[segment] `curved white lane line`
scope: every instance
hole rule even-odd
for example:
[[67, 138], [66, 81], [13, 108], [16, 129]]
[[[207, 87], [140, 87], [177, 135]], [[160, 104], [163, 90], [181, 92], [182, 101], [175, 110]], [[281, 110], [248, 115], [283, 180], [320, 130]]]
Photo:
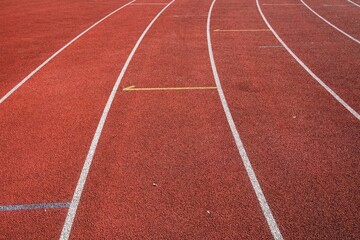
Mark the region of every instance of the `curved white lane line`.
[[111, 93], [106, 104], [99, 122], [90, 147], [83, 167], [71, 202], [63, 228], [61, 233], [60, 240], [65, 240], [69, 239], [70, 234], [73, 223], [80, 200], [91, 165], [105, 122], [113, 101], [122, 79], [135, 53], [146, 34], [153, 24], [158, 18], [175, 0], [173, 0], [164, 7], [154, 18], [149, 24], [140, 37], [136, 43], [130, 54], [127, 59], [115, 83]]
[[312, 12], [321, 19], [329, 25], [335, 29], [339, 32], [346, 36], [357, 43], [360, 44], [360, 40], [357, 39], [345, 32], [337, 27], [320, 15], [309, 6], [302, 0], [300, 0], [304, 6], [305, 6]]
[[225, 97], [218, 74], [213, 54], [210, 32], [210, 22], [212, 10], [216, 0], [213, 0], [210, 8], [208, 13], [207, 24], [207, 39], [210, 61], [215, 81], [221, 102], [229, 125], [234, 139], [238, 150], [241, 157], [247, 173], [260, 205], [274, 239], [281, 240], [283, 239], [282, 235], [274, 218], [256, 176], [246, 152], [243, 144], [241, 140]]
[[49, 62], [65, 49], [74, 42], [90, 30], [103, 21], [115, 13], [127, 6], [136, 1], [137, 0], [134, 0], [118, 8], [95, 23], [77, 36], [61, 48], [46, 60], [28, 75], [15, 86], [6, 94], [0, 99], [0, 104], [1, 104], [11, 95], [26, 82], [37, 72]]
[[347, 1], [358, 7], [360, 7], [360, 5], [350, 0]]
[[258, 10], [264, 21], [268, 27], [272, 32], [277, 39], [284, 47], [290, 54], [307, 72], [329, 93], [342, 105], [356, 118], [360, 121], [360, 114], [358, 113], [352, 108], [342, 99], [329, 87], [314, 73], [298, 58], [295, 54], [284, 42], [275, 31], [267, 20], [264, 14], [263, 13], [259, 3], [259, 0], [256, 0]]

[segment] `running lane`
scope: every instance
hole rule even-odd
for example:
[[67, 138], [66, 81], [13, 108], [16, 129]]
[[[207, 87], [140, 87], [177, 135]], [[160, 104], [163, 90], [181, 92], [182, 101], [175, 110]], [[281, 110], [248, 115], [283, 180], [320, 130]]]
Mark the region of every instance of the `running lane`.
[[334, 0], [330, 1], [322, 0], [304, 0], [302, 1], [322, 17], [343, 31], [360, 41], [360, 8], [351, 3], [346, 0]]
[[[171, 90], [172, 87], [208, 87], [215, 86], [209, 60], [206, 35], [206, 20], [211, 1], [193, 1], [187, 0], [174, 2], [158, 19], [145, 37], [129, 66], [123, 78], [122, 87], [135, 86], [135, 88], [170, 88], [166, 90], [154, 90], [125, 91], [120, 89], [112, 105], [97, 148], [74, 222], [71, 238], [126, 239], [271, 239], [271, 234], [244, 168], [223, 111], [216, 89], [196, 90]], [[141, 6], [145, 9], [154, 6]]]
[[[360, 113], [360, 63], [359, 59], [360, 53], [360, 45], [342, 34], [327, 24], [311, 12], [303, 5], [267, 5], [270, 1], [259, 1], [262, 11], [272, 27], [293, 52], [321, 79], [333, 90], [351, 107], [357, 112]], [[284, 4], [298, 2], [296, 1], [280, 1], [276, 3]]]
[[128, 2], [124, 0], [96, 1], [73, 0], [59, 1], [55, 0], [47, 1], [42, 0], [38, 1], [5, 0], [0, 2], [0, 50], [1, 54], [0, 63], [0, 99], [19, 82], [49, 57], [76, 36], [106, 15], [117, 8]]
[[[40, 71], [18, 91], [0, 106], [0, 156], [1, 168], [0, 205], [34, 204], [60, 202], [65, 203], [70, 201], [85, 157], [102, 110], [118, 74], [133, 46], [147, 25], [162, 6], [140, 9], [136, 6], [129, 5], [105, 21], [73, 44]], [[26, 236], [33, 239], [47, 239], [60, 235], [62, 224], [65, 218], [67, 210], [61, 209], [35, 210], [9, 211], [0, 211], [1, 224], [0, 222], [1, 237], [6, 239]], [[10, 230], [18, 227], [16, 231]]]
[[[219, 0], [215, 5], [212, 20], [212, 36], [215, 59], [224, 90], [236, 124], [265, 195], [276, 219], [284, 239], [359, 239], [360, 196], [358, 191], [360, 182], [358, 158], [359, 154], [360, 128], [359, 121], [344, 108], [309, 75], [282, 47], [270, 31], [266, 31], [266, 26], [257, 9], [255, 1], [231, 1]], [[251, 31], [213, 31], [217, 29], [230, 30], [253, 30]], [[277, 13], [282, 16], [286, 9], [278, 9]], [[292, 8], [299, 7], [294, 5], [286, 8], [290, 13]], [[309, 40], [300, 38], [304, 45]], [[302, 24], [293, 27], [301, 30]], [[283, 33], [281, 36], [288, 38], [287, 34]], [[351, 93], [357, 89], [347, 89]], [[341, 66], [342, 62], [337, 63]]]

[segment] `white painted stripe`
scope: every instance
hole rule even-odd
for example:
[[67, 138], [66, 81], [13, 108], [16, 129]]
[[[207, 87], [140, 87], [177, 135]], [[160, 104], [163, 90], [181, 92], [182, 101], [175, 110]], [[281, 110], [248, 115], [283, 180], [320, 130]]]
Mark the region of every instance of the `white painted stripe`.
[[360, 115], [343, 100], [314, 73], [305, 65], [305, 63], [300, 60], [297, 56], [284, 42], [275, 31], [267, 20], [264, 14], [263, 13], [259, 3], [259, 0], [256, 0], [258, 10], [264, 21], [268, 27], [272, 32], [274, 35], [278, 40], [290, 54], [309, 74], [329, 93], [342, 105], [356, 118], [360, 121]]
[[167, 5], [167, 3], [133, 3], [130, 5]]
[[154, 18], [149, 24], [140, 37], [133, 48], [124, 65], [115, 83], [111, 93], [106, 104], [99, 122], [90, 147], [82, 170], [74, 193], [62, 231], [60, 238], [62, 240], [70, 239], [69, 238], [72, 226], [80, 200], [91, 165], [105, 122], [113, 101], [122, 79], [135, 53], [146, 34], [154, 23], [159, 17], [175, 0], [173, 0], [164, 7]]
[[28, 204], [10, 205], [4, 205], [0, 206], [0, 211], [11, 211], [28, 210], [41, 209], [60, 208], [67, 208], [71, 205], [70, 204], [69, 202], [63, 202], [59, 203], [46, 203], [32, 204]]
[[336, 30], [352, 40], [359, 44], [360, 44], [360, 40], [359, 40], [347, 33], [337, 27], [323, 17], [315, 11], [302, 0], [300, 0], [304, 5], [305, 6], [312, 12], [326, 23], [332, 27]]
[[135, 0], [132, 1], [118, 8], [95, 23], [77, 36], [61, 48], [46, 60], [28, 75], [14, 87], [6, 94], [0, 99], [0, 104], [1, 104], [11, 95], [26, 82], [36, 73], [60, 53], [70, 45], [90, 30], [103, 21], [115, 13], [134, 2]]
[[360, 7], [360, 5], [350, 0], [347, 1], [349, 2], [355, 5], [355, 6]]
[[249, 178], [258, 200], [271, 232], [274, 238], [275, 239], [279, 240], [283, 239], [282, 235], [275, 220], [261, 188], [251, 164], [237, 130], [225, 97], [220, 81], [214, 59], [211, 41], [210, 30], [210, 22], [212, 10], [216, 0], [213, 0], [210, 8], [208, 13], [207, 24], [207, 39], [209, 55], [212, 69], [214, 77], [222, 105], [228, 122], [233, 136], [238, 150], [241, 157]]

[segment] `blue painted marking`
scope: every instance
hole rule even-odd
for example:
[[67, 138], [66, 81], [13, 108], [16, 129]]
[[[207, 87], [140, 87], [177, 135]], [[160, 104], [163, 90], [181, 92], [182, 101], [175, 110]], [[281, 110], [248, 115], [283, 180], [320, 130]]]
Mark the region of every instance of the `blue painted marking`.
[[70, 202], [64, 202], [62, 203], [52, 203], [34, 204], [30, 204], [12, 205], [6, 205], [0, 206], [0, 211], [8, 211], [27, 210], [39, 209], [58, 208], [69, 208], [70, 204]]

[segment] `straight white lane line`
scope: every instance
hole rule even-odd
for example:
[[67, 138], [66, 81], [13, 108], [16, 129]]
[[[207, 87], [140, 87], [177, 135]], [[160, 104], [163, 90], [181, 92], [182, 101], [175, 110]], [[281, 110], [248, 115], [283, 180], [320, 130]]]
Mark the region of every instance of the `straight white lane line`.
[[61, 48], [46, 60], [28, 75], [22, 80], [14, 87], [0, 99], [0, 104], [1, 104], [11, 95], [26, 82], [36, 73], [49, 62], [65, 49], [74, 42], [90, 30], [103, 21], [115, 13], [127, 6], [136, 1], [137, 0], [134, 0], [118, 8], [95, 23], [77, 36]]
[[283, 239], [282, 235], [275, 220], [262, 190], [256, 176], [241, 140], [229, 108], [224, 94], [218, 74], [213, 54], [210, 31], [210, 23], [212, 10], [216, 0], [213, 0], [210, 8], [208, 13], [207, 24], [207, 39], [209, 55], [214, 78], [220, 98], [226, 117], [238, 150], [241, 157], [249, 178], [258, 200], [269, 227], [274, 239], [281, 240]]
[[143, 39], [151, 27], [154, 23], [159, 17], [175, 0], [173, 0], [164, 7], [154, 18], [149, 24], [140, 37], [136, 43], [130, 54], [127, 59], [115, 83], [111, 93], [106, 104], [99, 122], [90, 147], [82, 170], [70, 205], [64, 225], [61, 234], [60, 239], [65, 240], [69, 239], [70, 234], [73, 223], [80, 200], [91, 165], [105, 122], [113, 101], [122, 79], [135, 53]]
[[315, 11], [302, 0], [300, 0], [304, 6], [305, 6], [312, 12], [326, 23], [332, 27], [336, 30], [352, 40], [359, 44], [360, 44], [360, 40], [359, 40], [347, 33], [337, 27], [323, 17]]
[[360, 7], [360, 5], [350, 0], [347, 1], [358, 7]]
[[284, 42], [275, 31], [267, 20], [264, 14], [263, 13], [259, 3], [259, 0], [256, 0], [258, 10], [264, 21], [268, 27], [272, 32], [277, 39], [284, 47], [297, 62], [315, 79], [325, 90], [329, 93], [342, 105], [356, 118], [360, 121], [360, 114], [358, 113], [352, 108], [342, 99], [329, 87], [314, 73], [305, 65], [305, 63], [300, 60], [295, 54]]

